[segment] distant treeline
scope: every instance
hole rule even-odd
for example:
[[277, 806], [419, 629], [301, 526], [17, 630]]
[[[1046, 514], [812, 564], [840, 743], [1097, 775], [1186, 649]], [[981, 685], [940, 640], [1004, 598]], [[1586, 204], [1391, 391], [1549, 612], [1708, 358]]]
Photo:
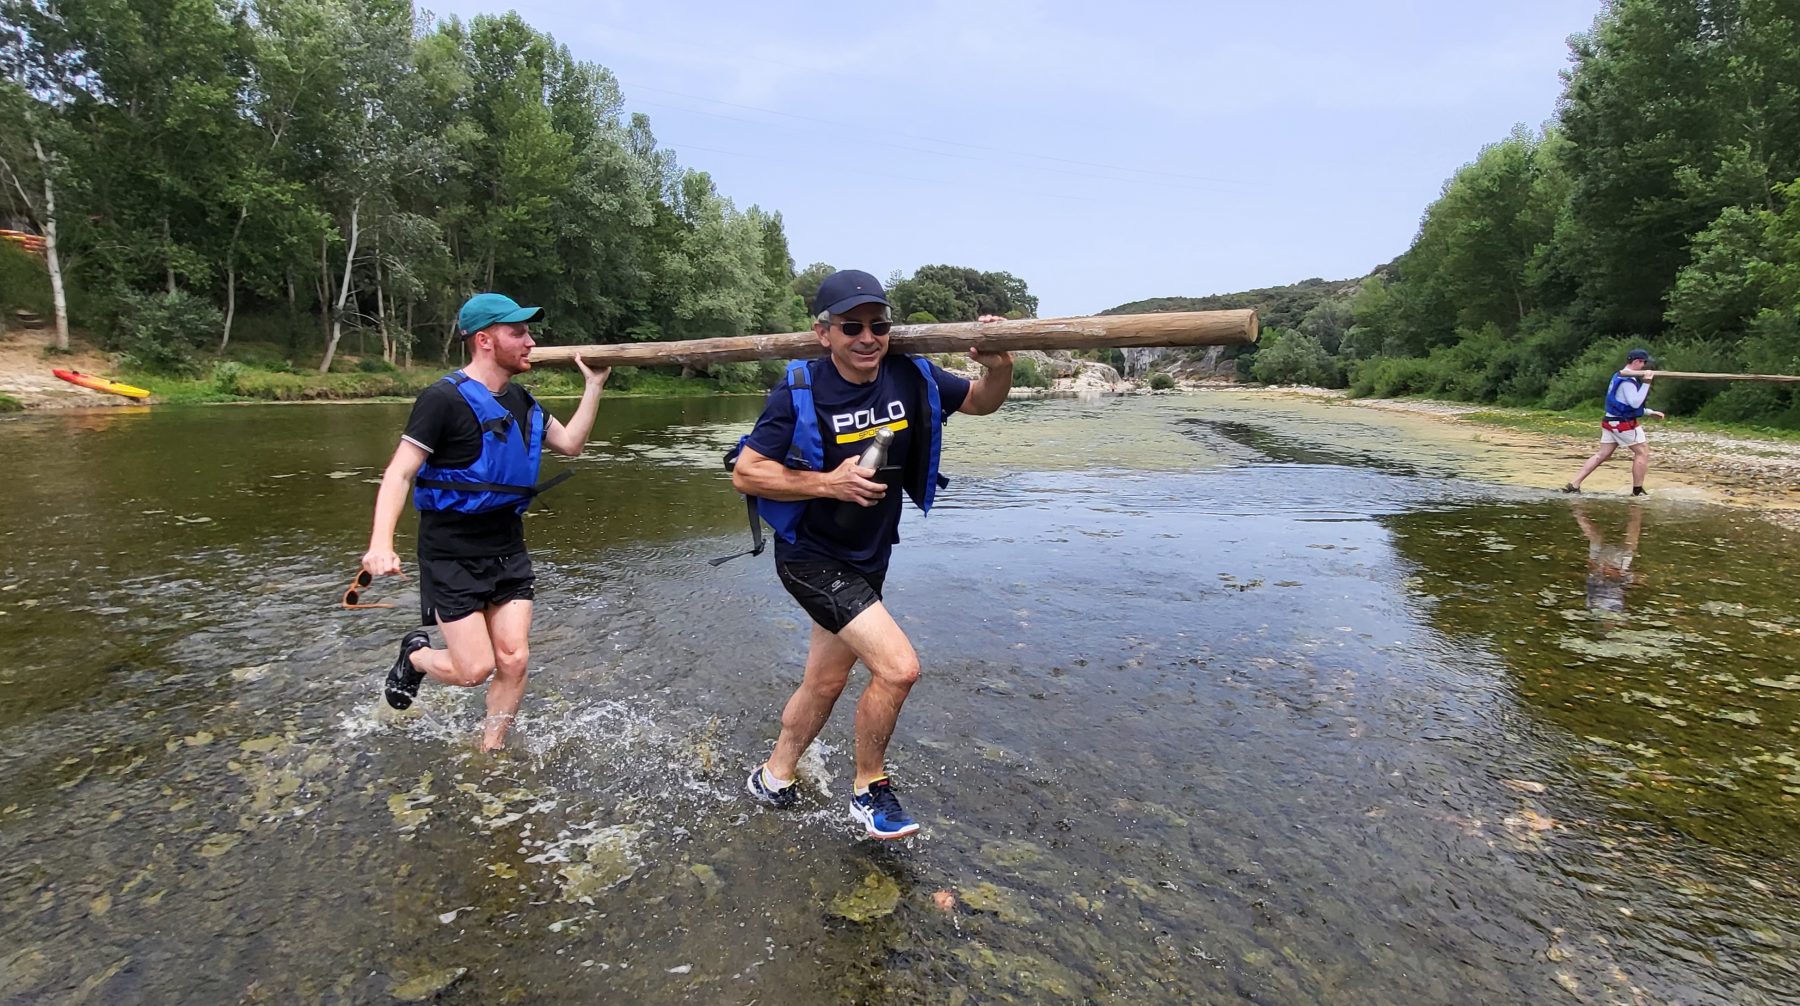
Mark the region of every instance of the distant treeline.
[[[547, 340], [563, 343], [677, 339], [799, 329], [809, 324], [804, 300], [829, 267], [818, 264], [797, 276], [779, 213], [735, 206], [704, 172], [681, 166], [657, 141], [646, 116], [625, 114], [618, 80], [514, 15], [424, 20], [406, 0], [123, 0], [117, 3], [0, 0], [0, 219], [55, 235], [57, 288], [43, 296], [67, 301], [76, 321], [147, 369], [195, 371], [237, 337], [281, 344], [326, 371], [346, 337], [391, 364], [446, 352], [456, 305], [473, 290], [496, 289], [548, 309]], [[1021, 280], [940, 265], [898, 284], [910, 309], [955, 321], [987, 309], [1031, 313], [1036, 304]], [[24, 284], [45, 263], [8, 248], [0, 258], [1, 300], [50, 312]]]
[[[1239, 370], [1262, 381], [1351, 387], [1364, 395], [1426, 394], [1463, 400], [1566, 408], [1598, 405], [1599, 392], [1630, 346], [1647, 346], [1667, 370], [1800, 373], [1800, 7], [1787, 0], [1614, 0], [1590, 32], [1572, 39], [1573, 61], [1554, 123], [1539, 132], [1519, 128], [1458, 171], [1426, 213], [1410, 249], [1360, 282], [1338, 285], [1315, 280], [1296, 286], [1209, 299], [1218, 306], [1263, 305], [1265, 330], [1261, 346], [1239, 356]], [[1800, 397], [1791, 386], [1674, 382], [1658, 391], [1659, 409], [1711, 419], [1800, 428]]]

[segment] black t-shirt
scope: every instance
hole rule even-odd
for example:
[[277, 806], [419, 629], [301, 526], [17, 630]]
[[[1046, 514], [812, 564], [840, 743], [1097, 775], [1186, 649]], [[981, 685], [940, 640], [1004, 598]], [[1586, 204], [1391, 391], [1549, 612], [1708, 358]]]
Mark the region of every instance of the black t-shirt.
[[[813, 395], [824, 452], [824, 471], [835, 470], [846, 458], [857, 457], [870, 445], [874, 431], [884, 426], [895, 430], [887, 465], [903, 467], [913, 458], [914, 436], [929, 436], [920, 373], [912, 362], [898, 355], [885, 359], [874, 382], [858, 385], [844, 379], [828, 359], [814, 369]], [[871, 572], [886, 568], [892, 545], [899, 540], [898, 529], [905, 494], [901, 487], [904, 478], [893, 478], [882, 501], [873, 508], [831, 499], [809, 500], [792, 545], [776, 539], [776, 552], [782, 560], [826, 558]], [[793, 437], [794, 417], [791, 391], [785, 381], [772, 390], [746, 445], [764, 456], [779, 461], [786, 456]], [[969, 392], [970, 381], [930, 365], [939, 392], [941, 409], [946, 419], [959, 408]]]
[[[472, 408], [452, 383], [438, 380], [418, 395], [402, 437], [429, 453], [427, 464], [439, 468], [467, 468], [480, 457], [482, 434]], [[478, 514], [468, 514], [452, 511], [420, 511], [418, 554], [422, 559], [498, 557], [525, 551], [521, 514], [509, 507]], [[522, 386], [510, 382], [496, 398], [514, 416], [522, 433], [529, 429], [529, 416], [534, 400]]]

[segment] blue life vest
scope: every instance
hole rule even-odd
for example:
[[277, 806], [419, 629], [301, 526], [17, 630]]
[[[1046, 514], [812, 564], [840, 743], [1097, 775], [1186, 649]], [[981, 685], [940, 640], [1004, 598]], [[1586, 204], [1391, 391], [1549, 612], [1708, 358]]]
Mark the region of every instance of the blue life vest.
[[1640, 387], [1642, 383], [1640, 379], [1615, 373], [1609, 385], [1605, 400], [1605, 414], [1608, 419], [1634, 419], [1643, 416], [1647, 410], [1642, 406], [1630, 406], [1618, 397], [1618, 391], [1627, 380]]
[[[904, 468], [909, 474], [903, 485], [906, 495], [926, 514], [935, 502], [936, 492], [950, 483], [939, 470], [944, 419], [940, 395], [929, 361], [918, 356], [900, 355], [918, 370], [924, 384], [928, 437], [914, 439], [913, 459], [923, 455], [923, 464], [910, 463]], [[780, 461], [789, 468], [816, 471], [824, 470], [824, 444], [812, 391], [814, 372], [829, 359], [821, 358], [809, 361], [793, 361], [788, 364], [785, 381], [790, 392], [795, 418], [794, 432], [787, 453]], [[746, 554], [759, 556], [764, 547], [758, 516], [786, 543], [795, 543], [801, 518], [811, 500], [782, 501], [746, 496], [754, 547]], [[746, 435], [725, 455], [725, 468], [732, 470], [748, 439]], [[737, 556], [733, 555], [710, 561], [716, 566]]]
[[[536, 485], [546, 424], [544, 412], [534, 399], [529, 415], [529, 430], [521, 431], [513, 414], [482, 383], [457, 370], [446, 377], [472, 409], [482, 434], [479, 457], [467, 468], [442, 468], [426, 463], [415, 477], [413, 500], [418, 510], [449, 511], [476, 514], [510, 507], [523, 514], [536, 495], [550, 487]], [[569, 475], [565, 472], [552, 482]]]

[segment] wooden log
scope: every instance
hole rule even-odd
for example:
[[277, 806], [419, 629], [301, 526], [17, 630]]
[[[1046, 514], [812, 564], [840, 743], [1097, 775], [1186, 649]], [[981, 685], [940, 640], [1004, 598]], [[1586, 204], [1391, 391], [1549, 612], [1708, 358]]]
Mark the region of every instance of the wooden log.
[[1800, 376], [1782, 375], [1741, 374], [1694, 372], [1655, 371], [1645, 370], [1639, 376], [1667, 378], [1738, 381], [1783, 382], [1800, 382]]
[[[1177, 347], [1254, 344], [1260, 335], [1256, 310], [1242, 310], [1164, 313], [895, 326], [890, 337], [890, 352], [921, 354], [964, 351], [972, 347], [994, 351], [1105, 348]], [[813, 331], [684, 341], [575, 346], [537, 346], [530, 351], [532, 363], [567, 363], [579, 354], [590, 366], [636, 366], [681, 365], [697, 367], [720, 363], [811, 358], [824, 352]]]

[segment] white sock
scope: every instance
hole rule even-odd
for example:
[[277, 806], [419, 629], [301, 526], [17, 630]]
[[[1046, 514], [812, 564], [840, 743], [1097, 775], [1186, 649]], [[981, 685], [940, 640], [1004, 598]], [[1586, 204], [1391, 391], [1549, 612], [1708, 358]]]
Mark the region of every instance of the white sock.
[[794, 784], [794, 780], [781, 780], [777, 778], [765, 766], [761, 768], [763, 787], [772, 792], [779, 792]]

